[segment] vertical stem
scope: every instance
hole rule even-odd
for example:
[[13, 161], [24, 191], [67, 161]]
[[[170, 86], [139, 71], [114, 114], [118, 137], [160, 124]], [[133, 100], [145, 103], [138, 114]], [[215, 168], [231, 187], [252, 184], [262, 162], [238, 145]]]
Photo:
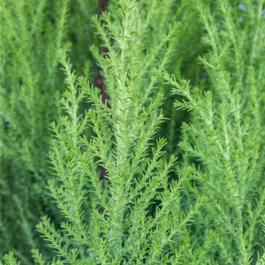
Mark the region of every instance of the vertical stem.
[[[102, 69], [100, 66], [98, 69], [100, 74], [99, 75], [99, 76], [95, 78], [95, 84], [99, 87], [101, 94], [102, 98], [102, 102], [105, 103], [108, 97], [107, 93], [106, 92], [106, 86], [104, 81], [104, 77], [101, 74]], [[108, 0], [99, 0], [98, 15], [98, 16], [100, 20], [101, 24], [103, 24], [103, 22], [101, 18], [102, 13], [106, 11], [107, 9]], [[103, 54], [105, 54], [108, 52], [108, 49], [104, 48], [103, 50]], [[104, 56], [106, 55], [102, 55]]]
[[99, 0], [99, 7], [98, 12], [99, 18], [101, 16], [102, 12], [106, 11], [108, 3], [108, 0]]
[[[101, 74], [102, 68], [100, 67], [98, 67], [99, 74], [94, 80], [95, 85], [100, 89], [101, 99], [102, 99], [102, 103], [105, 104], [107, 99], [108, 99], [108, 95], [106, 91], [106, 87], [103, 75]], [[98, 16], [101, 22], [102, 25], [103, 23], [103, 21], [101, 19], [101, 14], [107, 10], [108, 0], [99, 0], [98, 11]], [[100, 168], [100, 180], [103, 180], [105, 176], [105, 168], [101, 167]], [[105, 55], [108, 51], [108, 49], [106, 48], [104, 48], [103, 51], [103, 56], [107, 56]]]

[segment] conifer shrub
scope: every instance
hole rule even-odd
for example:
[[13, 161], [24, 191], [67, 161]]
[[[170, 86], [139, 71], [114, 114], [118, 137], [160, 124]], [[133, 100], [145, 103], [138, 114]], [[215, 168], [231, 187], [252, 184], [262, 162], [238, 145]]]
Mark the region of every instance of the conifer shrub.
[[265, 162], [265, 0], [249, 1], [164, 0], [142, 1], [131, 0], [89, 1], [82, 0], [72, 1], [65, 0], [15, 1], [1, 1], [1, 174], [0, 265], [26, 264], [112, 265], [131, 264], [210, 264], [265, 265]]

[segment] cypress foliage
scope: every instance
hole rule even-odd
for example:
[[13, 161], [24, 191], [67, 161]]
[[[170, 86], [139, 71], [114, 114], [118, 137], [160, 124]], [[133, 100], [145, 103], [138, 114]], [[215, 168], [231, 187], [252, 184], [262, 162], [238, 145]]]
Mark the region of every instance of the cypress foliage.
[[[96, 1], [90, 3], [93, 9], [84, 8], [88, 1], [79, 1], [74, 5], [75, 11], [70, 7], [74, 4], [64, 0], [55, 2], [46, 0], [36, 1], [1, 1], [1, 104], [0, 108], [1, 118], [1, 146], [0, 150], [1, 162], [0, 172], [1, 178], [1, 220], [0, 224], [1, 238], [1, 253], [11, 250], [26, 264], [30, 264], [30, 252], [32, 248], [39, 246], [39, 236], [36, 232], [35, 227], [42, 215], [46, 212], [54, 212], [53, 206], [50, 206], [50, 201], [46, 186], [47, 180], [52, 173], [47, 162], [47, 155], [50, 139], [49, 125], [51, 121], [58, 120], [61, 112], [59, 103], [62, 91], [64, 91], [63, 76], [58, 66], [58, 51], [67, 40], [72, 40], [73, 29], [78, 23], [80, 31], [76, 33], [76, 40], [72, 44], [72, 52], [83, 58], [76, 66], [77, 70], [81, 68], [85, 69], [90, 66], [85, 60], [90, 55], [84, 36], [86, 31], [86, 38], [93, 36], [92, 29], [85, 21], [90, 13], [97, 9]], [[87, 14], [80, 15], [78, 10], [89, 10]], [[69, 18], [71, 8], [71, 21]]]
[[[265, 210], [265, 129], [265, 5], [264, 0], [250, 1], [195, 1], [155, 0], [151, 1], [119, 0], [109, 1], [107, 11], [98, 16], [101, 5], [96, 0], [58, 1], [41, 0], [36, 3], [30, 0], [8, 1], [1, 3], [1, 71], [1, 197], [1, 264], [11, 265], [20, 264], [167, 264], [250, 264], [265, 265], [264, 236]], [[99, 75], [104, 83], [105, 93], [93, 84]], [[104, 168], [104, 178], [100, 177]]]

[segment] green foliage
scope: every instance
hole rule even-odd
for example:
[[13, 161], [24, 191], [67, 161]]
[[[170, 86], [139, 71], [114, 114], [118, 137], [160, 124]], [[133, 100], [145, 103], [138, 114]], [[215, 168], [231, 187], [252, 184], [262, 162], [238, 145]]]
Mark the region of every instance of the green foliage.
[[[179, 144], [185, 155], [185, 164], [195, 163], [192, 179], [197, 182], [199, 194], [205, 194], [209, 199], [201, 217], [196, 221], [195, 229], [201, 236], [202, 231], [214, 230], [216, 238], [214, 251], [219, 248], [221, 253], [219, 259], [222, 264], [228, 262], [232, 264], [250, 264], [252, 260], [256, 260], [261, 248], [265, 243], [260, 220], [264, 212], [265, 193], [264, 168], [264, 127], [265, 123], [264, 114], [265, 95], [264, 90], [264, 79], [265, 60], [261, 58], [265, 50], [264, 44], [265, 38], [265, 22], [262, 16], [262, 0], [255, 7], [249, 7], [249, 12], [244, 18], [242, 26], [237, 15], [233, 15], [231, 6], [223, 1], [216, 6], [217, 12], [216, 17], [226, 17], [216, 27], [216, 20], [202, 3], [198, 1], [198, 12], [205, 26], [206, 33], [202, 40], [210, 47], [209, 53], [200, 59], [206, 70], [209, 77], [210, 89], [191, 88], [187, 81], [178, 81], [165, 74], [165, 79], [174, 86], [173, 93], [182, 96], [183, 100], [175, 102], [175, 106], [192, 112], [191, 124], [183, 124], [183, 141]], [[253, 25], [257, 26], [253, 32]]]
[[[210, 264], [231, 264], [258, 265], [265, 264], [265, 237], [264, 233], [265, 211], [265, 132], [265, 57], [265, 1], [195, 1], [155, 0], [151, 1], [113, 0], [109, 2], [108, 9], [99, 19], [96, 0], [60, 1], [41, 0], [36, 3], [30, 0], [1, 2], [1, 73], [1, 131], [1, 215], [0, 230], [3, 264], [19, 264], [15, 256], [24, 264], [83, 264], [151, 264]], [[109, 96], [105, 102], [99, 89], [93, 85], [93, 78], [101, 74]]]
[[[4, 260], [6, 265], [19, 265], [20, 263], [21, 262], [17, 262], [15, 256], [14, 258], [14, 254], [11, 252], [10, 251], [8, 255], [7, 253], [4, 257]], [[2, 265], [2, 261], [0, 264]]]
[[[57, 119], [60, 115], [60, 101], [61, 94], [64, 89], [63, 76], [58, 66], [58, 52], [64, 42], [71, 38], [70, 33], [75, 22], [69, 22], [69, 11], [72, 5], [69, 1], [56, 1], [42, 0], [40, 1], [1, 1], [1, 105], [0, 109], [1, 133], [0, 149], [1, 165], [0, 171], [1, 179], [1, 220], [0, 224], [1, 236], [1, 252], [12, 250], [26, 263], [32, 263], [25, 256], [29, 257], [31, 248], [39, 246], [38, 236], [34, 228], [39, 221], [40, 216], [46, 212], [54, 211], [50, 205], [46, 184], [47, 179], [51, 173], [47, 161], [47, 155], [50, 140], [49, 123]], [[80, 43], [84, 41], [83, 31], [90, 31], [87, 38], [93, 35], [89, 26], [84, 24], [84, 17], [80, 16], [77, 23], [85, 25], [80, 30]], [[75, 5], [76, 10], [82, 8], [85, 1], [78, 1], [79, 5]], [[80, 56], [87, 56], [88, 48], [82, 52], [78, 51]], [[73, 44], [72, 52], [79, 49]], [[78, 66], [85, 65], [85, 59]], [[75, 12], [71, 11], [74, 17]], [[94, 11], [96, 6], [94, 2]]]

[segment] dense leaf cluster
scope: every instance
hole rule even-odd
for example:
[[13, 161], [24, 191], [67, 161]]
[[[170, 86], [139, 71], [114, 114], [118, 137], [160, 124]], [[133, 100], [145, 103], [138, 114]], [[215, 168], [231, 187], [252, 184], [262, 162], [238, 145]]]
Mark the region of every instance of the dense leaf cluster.
[[[3, 264], [55, 264], [87, 265], [106, 264], [118, 265], [125, 264], [188, 264], [228, 264], [265, 265], [265, 177], [265, 0], [250, 1], [162, 0], [143, 1], [129, 0], [111, 0], [107, 10], [98, 18], [98, 2], [94, 0], [67, 0], [13, 1], [1, 1], [1, 134], [1, 180], [0, 252]], [[96, 78], [104, 82], [105, 96], [97, 86]]]

